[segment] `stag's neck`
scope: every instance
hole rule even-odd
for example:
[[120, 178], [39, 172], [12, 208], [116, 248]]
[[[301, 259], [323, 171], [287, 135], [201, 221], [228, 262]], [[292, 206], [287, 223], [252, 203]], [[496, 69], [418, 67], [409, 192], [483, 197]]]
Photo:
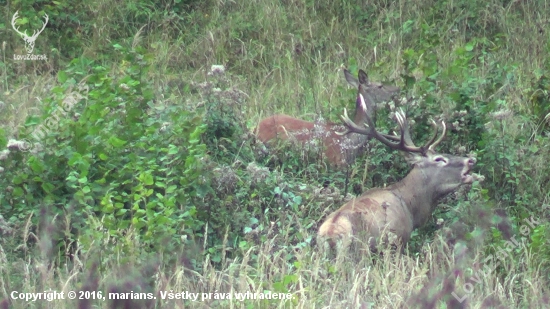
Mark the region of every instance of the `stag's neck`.
[[[354, 123], [362, 127], [366, 122], [368, 117], [376, 124], [376, 114], [375, 116], [376, 106], [375, 101], [371, 93], [367, 91], [360, 91], [364, 100], [361, 100], [359, 96], [357, 97], [356, 102], [356, 108], [355, 106], [356, 111], [354, 119]], [[364, 102], [365, 106], [362, 105], [362, 102]]]
[[440, 198], [436, 191], [436, 187], [432, 179], [420, 169], [415, 167], [404, 179], [387, 188], [391, 191], [406, 205], [413, 217], [413, 223], [415, 228], [420, 226], [427, 222]]

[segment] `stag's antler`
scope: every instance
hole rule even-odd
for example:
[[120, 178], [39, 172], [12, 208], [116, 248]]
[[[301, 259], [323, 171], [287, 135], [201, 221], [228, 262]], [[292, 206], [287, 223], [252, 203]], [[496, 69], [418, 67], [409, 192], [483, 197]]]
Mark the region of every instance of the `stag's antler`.
[[[419, 147], [414, 145], [410, 133], [407, 119], [402, 109], [399, 109], [396, 114], [396, 118], [400, 128], [400, 136], [385, 134], [379, 132], [375, 129], [375, 125], [373, 121], [370, 117], [366, 117], [366, 127], [361, 127], [356, 124], [348, 117], [346, 108], [344, 109], [344, 113], [341, 117], [347, 130], [338, 134], [356, 133], [370, 136], [378, 140], [392, 149], [409, 152], [425, 155], [441, 142], [446, 133], [446, 126], [444, 122], [441, 122], [443, 130], [441, 136], [437, 139], [438, 129], [436, 122], [432, 120], [432, 125], [434, 128], [434, 134], [430, 140], [423, 146]], [[358, 94], [363, 108], [367, 108], [362, 94]]]

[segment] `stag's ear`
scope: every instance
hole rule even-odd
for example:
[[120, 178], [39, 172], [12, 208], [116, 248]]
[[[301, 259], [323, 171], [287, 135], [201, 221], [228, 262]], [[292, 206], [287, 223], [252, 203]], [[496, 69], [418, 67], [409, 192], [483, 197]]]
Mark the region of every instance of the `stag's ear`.
[[344, 75], [346, 80], [351, 86], [356, 88], [359, 87], [359, 82], [351, 73], [351, 72], [346, 69], [344, 69]]
[[359, 83], [363, 85], [367, 85], [369, 84], [368, 77], [367, 73], [361, 69], [360, 69], [358, 73]]

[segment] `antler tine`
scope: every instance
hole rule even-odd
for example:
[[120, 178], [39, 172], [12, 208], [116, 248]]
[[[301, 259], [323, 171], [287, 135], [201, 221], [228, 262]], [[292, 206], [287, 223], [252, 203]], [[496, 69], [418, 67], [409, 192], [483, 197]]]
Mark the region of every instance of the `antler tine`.
[[395, 137], [400, 142], [396, 143], [392, 143], [388, 141], [389, 144], [382, 140], [377, 138], [382, 142], [393, 149], [414, 153], [420, 153], [424, 154], [425, 152], [424, 148], [415, 146], [410, 135], [410, 131], [407, 118], [403, 110], [401, 108], [395, 115], [395, 116], [400, 128], [400, 137], [393, 136], [392, 140], [396, 140]]
[[401, 139], [401, 137], [399, 136], [388, 134], [380, 134], [380, 135], [389, 140], [396, 141], [400, 141]]
[[365, 128], [361, 128], [350, 119], [347, 113], [347, 109], [345, 107], [344, 110], [344, 114], [340, 116], [343, 121], [346, 128], [344, 132], [335, 132], [339, 135], [346, 135], [350, 133], [356, 133], [366, 135], [370, 135], [372, 131]]
[[407, 118], [402, 108], [400, 108], [398, 112], [395, 115], [397, 119], [399, 125], [401, 129], [402, 134], [405, 145], [409, 146], [416, 147], [414, 144], [410, 135], [410, 130]]
[[[375, 128], [375, 126], [371, 118], [367, 117], [366, 119], [369, 130], [359, 127], [350, 120], [345, 110], [344, 116], [341, 116], [344, 121], [346, 126], [348, 129], [345, 134], [352, 132], [369, 135], [375, 138], [387, 146], [393, 149], [398, 150], [425, 155], [428, 150], [430, 151], [442, 141], [446, 133], [446, 125], [442, 120], [443, 133], [438, 137], [438, 127], [436, 122], [432, 120], [432, 125], [434, 128], [434, 134], [430, 140], [423, 146], [419, 147], [414, 144], [411, 137], [408, 122], [405, 113], [402, 109], [399, 109], [395, 115], [397, 121], [400, 128], [400, 136], [391, 135], [379, 133]], [[364, 97], [359, 93], [361, 103], [364, 104]]]
[[[442, 128], [442, 133], [438, 139], [436, 141], [435, 138], [437, 137], [438, 130], [437, 129], [431, 140], [427, 143], [425, 147], [427, 146], [427, 149], [433, 151], [433, 150], [444, 138], [446, 134], [446, 125], [444, 121], [441, 122]], [[432, 122], [434, 125], [434, 127], [438, 127], [437, 126], [434, 120]]]
[[439, 130], [437, 124], [434, 120], [431, 120], [431, 124], [434, 132], [431, 138], [426, 142], [422, 148], [426, 150], [431, 150], [433, 145], [436, 140], [438, 136], [438, 132]]
[[[344, 109], [344, 113], [340, 116], [346, 128], [344, 132], [336, 132], [336, 134], [341, 135], [346, 135], [350, 133], [356, 133], [373, 137], [379, 139], [381, 138], [387, 142], [381, 141], [390, 147], [396, 147], [394, 146], [399, 144], [391, 142], [389, 140], [399, 142], [402, 137], [393, 135], [380, 133], [375, 130], [373, 122], [371, 118], [367, 116], [367, 123], [363, 125], [367, 127], [361, 127], [353, 122], [349, 117], [347, 113], [347, 109]], [[362, 94], [359, 94], [362, 106], [366, 111], [366, 105], [363, 98]]]
[[339, 135], [343, 136], [348, 134], [351, 133], [347, 125], [349, 118], [347, 114], [347, 110], [348, 109], [344, 108], [344, 112], [342, 116], [341, 114], [340, 117], [344, 123], [345, 131], [339, 132], [340, 131], [335, 131], [336, 134]]
[[[370, 133], [369, 135], [375, 138], [387, 146], [393, 149], [406, 151], [413, 152], [419, 152], [419, 149], [414, 148], [415, 146], [411, 144], [413, 146], [411, 147], [405, 144], [411, 141], [406, 118], [402, 110], [396, 114], [399, 125], [400, 126], [401, 136], [396, 136], [385, 134], [380, 133], [375, 129], [375, 125], [370, 117], [365, 118], [370, 129]], [[364, 104], [364, 99], [362, 95], [363, 94], [359, 94], [360, 98], [362, 104]], [[397, 143], [391, 141], [398, 141]]]

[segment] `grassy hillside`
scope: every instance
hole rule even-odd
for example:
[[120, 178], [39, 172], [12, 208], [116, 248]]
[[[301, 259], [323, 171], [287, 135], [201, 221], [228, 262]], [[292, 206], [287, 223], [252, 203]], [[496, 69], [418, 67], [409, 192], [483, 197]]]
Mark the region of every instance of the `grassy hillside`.
[[[550, 204], [550, 2], [545, 0], [523, 1], [418, 0], [410, 1], [192, 1], [41, 1], [15, 0], [0, 5], [0, 304], [5, 308], [383, 308], [550, 308], [550, 251], [548, 247]], [[317, 244], [315, 235], [324, 218], [356, 194], [401, 180], [410, 169], [402, 156], [375, 142], [346, 171], [327, 164], [320, 152], [285, 143], [268, 149], [254, 137], [254, 127], [265, 117], [280, 112], [310, 121], [322, 119], [339, 123], [344, 109], [353, 110], [357, 90], [347, 86], [341, 68], [367, 71], [370, 79], [401, 87], [399, 101], [411, 120], [414, 140], [425, 141], [430, 135], [429, 119], [444, 119], [448, 125], [447, 137], [437, 149], [443, 153], [476, 155], [479, 181], [443, 199], [427, 226], [414, 232], [405, 254], [346, 254], [335, 257]], [[28, 54], [24, 41], [12, 26], [29, 35], [43, 27], [46, 14], [49, 21], [36, 39], [32, 55], [45, 56], [46, 60], [16, 60]], [[45, 291], [63, 292], [65, 300], [29, 301], [13, 298]], [[382, 109], [376, 123], [383, 132], [396, 127], [390, 109]], [[79, 299], [68, 299], [68, 292], [75, 291]]]

